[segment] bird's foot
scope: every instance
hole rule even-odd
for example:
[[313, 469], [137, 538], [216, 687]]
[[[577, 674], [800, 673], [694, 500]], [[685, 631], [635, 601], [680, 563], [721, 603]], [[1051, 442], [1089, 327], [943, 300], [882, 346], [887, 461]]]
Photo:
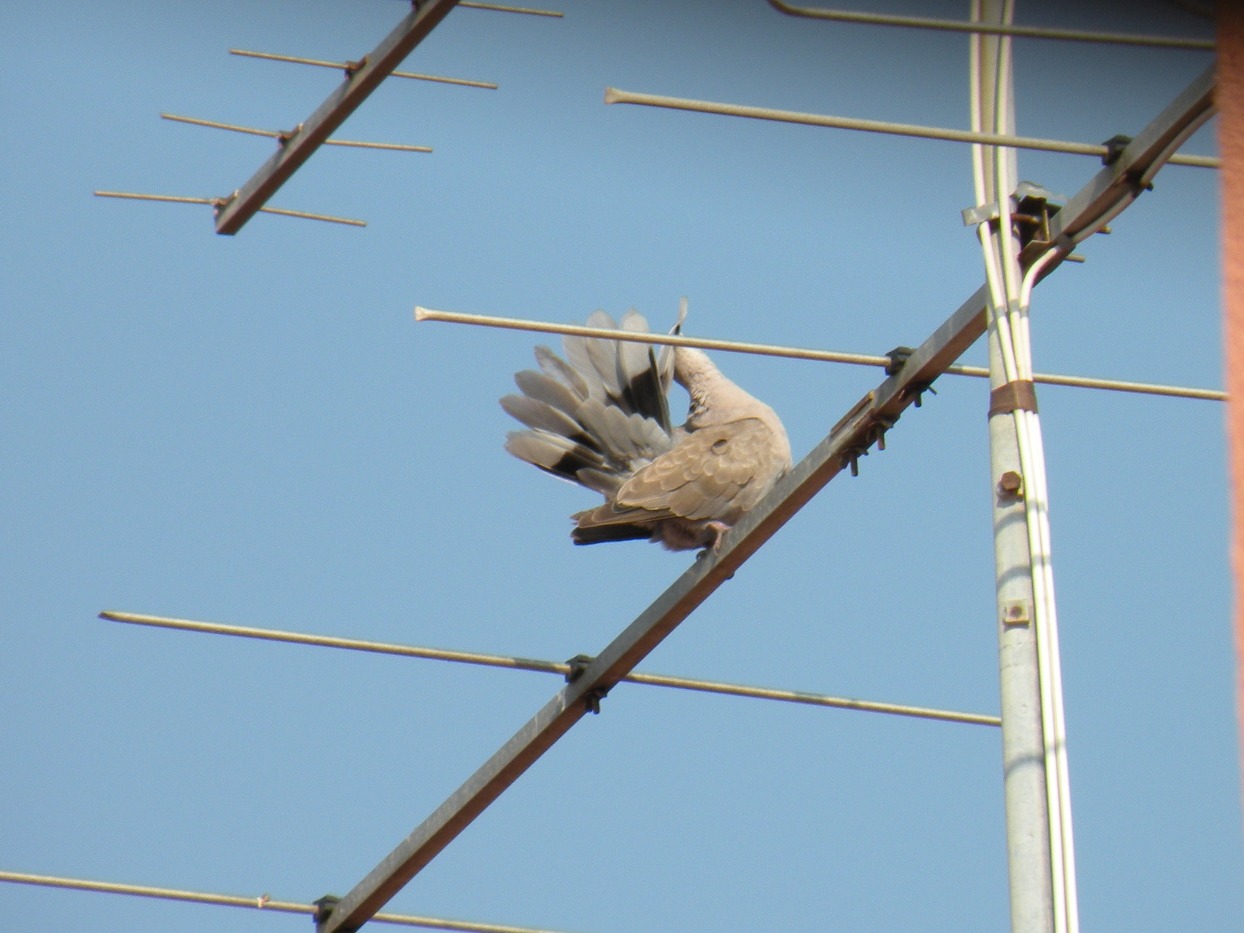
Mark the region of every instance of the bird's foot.
[[730, 529], [730, 526], [720, 521], [712, 521], [704, 525], [702, 531], [708, 537], [698, 557], [702, 557], [711, 550], [714, 556], [720, 554], [726, 535]]

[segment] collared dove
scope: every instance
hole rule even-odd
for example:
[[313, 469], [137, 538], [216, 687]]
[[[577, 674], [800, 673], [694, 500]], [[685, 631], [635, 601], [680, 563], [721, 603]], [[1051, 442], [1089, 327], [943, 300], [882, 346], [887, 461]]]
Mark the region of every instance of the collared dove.
[[[685, 347], [655, 349], [639, 343], [570, 336], [564, 337], [565, 361], [544, 346], [534, 352], [541, 371], [522, 370], [514, 377], [522, 394], [502, 397], [501, 406], [529, 429], [510, 433], [504, 447], [513, 455], [549, 473], [603, 494], [603, 505], [574, 514], [573, 540], [577, 545], [646, 538], [674, 551], [719, 546], [725, 532], [759, 501], [791, 467], [791, 452], [785, 429], [773, 410], [724, 377], [702, 350]], [[688, 391], [691, 405], [685, 425], [671, 426], [667, 394], [674, 379]], [[647, 321], [633, 309], [622, 316], [621, 329], [647, 333]], [[588, 326], [615, 329], [618, 325], [602, 310], [589, 315]], [[673, 333], [681, 329], [685, 305]]]

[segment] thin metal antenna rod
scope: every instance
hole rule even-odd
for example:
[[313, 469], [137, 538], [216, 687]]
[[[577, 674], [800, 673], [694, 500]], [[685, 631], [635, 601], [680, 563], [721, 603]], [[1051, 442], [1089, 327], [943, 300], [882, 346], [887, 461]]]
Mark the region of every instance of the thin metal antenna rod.
[[[162, 195], [128, 192], [97, 190], [93, 192], [95, 196], [123, 199], [178, 203], [210, 205], [218, 209], [226, 199], [197, 197]], [[366, 221], [300, 211], [265, 206], [258, 208], [258, 212], [280, 215], [360, 227], [366, 227]]]
[[[809, 349], [706, 338], [639, 332], [445, 311], [415, 307], [415, 321], [444, 322], [524, 331], [600, 338], [663, 345], [681, 346], [813, 361], [872, 366], [886, 368], [895, 364], [890, 356]], [[1054, 385], [1205, 400], [1226, 401], [1225, 391], [1218, 390], [1069, 375], [1034, 373], [1032, 381]], [[947, 368], [946, 374], [985, 378], [989, 376], [989, 368], [956, 364]]]
[[[1117, 380], [1094, 377], [1040, 373], [1032, 373], [1032, 381], [1045, 384], [1110, 391], [1224, 402], [1228, 399], [1227, 393], [1221, 390]], [[955, 366], [949, 371], [958, 375], [978, 377], [988, 377], [987, 367]]]
[[229, 200], [216, 214], [216, 233], [231, 235], [236, 233], [315, 151], [363, 102], [455, 6], [459, 0], [424, 0], [410, 12], [368, 56], [360, 68], [349, 75], [339, 87], [301, 126], [301, 130], [291, 137]]
[[[620, 103], [806, 125], [965, 143], [974, 143], [1014, 148], [1093, 156], [1106, 159], [1112, 151], [1105, 145], [1077, 143], [1043, 138], [961, 130], [937, 127], [826, 115], [641, 93], [606, 87], [604, 99], [606, 104]], [[1205, 168], [1219, 168], [1220, 160], [1215, 157], [1191, 155], [1172, 155], [1166, 163]]]
[[[325, 67], [348, 72], [354, 70], [360, 63], [352, 62], [338, 62], [295, 56], [230, 48], [229, 54], [245, 57], [288, 63], [294, 63], [320, 67]], [[396, 70], [390, 73], [390, 77], [409, 79], [471, 87], [496, 90], [499, 86], [495, 83], [439, 76]]]
[[437, 321], [543, 333], [600, 338], [658, 345], [681, 346], [825, 362], [834, 362], [884, 367], [890, 364], [890, 358], [881, 355], [848, 353], [677, 335], [592, 327], [582, 325], [551, 323], [520, 319], [441, 311], [417, 306], [414, 311], [415, 321]]
[[[291, 137], [296, 132], [267, 130], [231, 124], [199, 118], [183, 116], [162, 112], [159, 117], [169, 121], [276, 139], [281, 142]], [[400, 151], [432, 153], [431, 147], [406, 144], [381, 143], [365, 141], [343, 140], [329, 138], [323, 141], [323, 145]]]
[[[0, 871], [0, 882], [109, 894], [122, 895], [231, 907], [256, 909], [282, 913], [294, 913], [314, 916], [320, 908], [315, 904], [275, 900], [265, 894], [255, 897], [211, 893], [160, 887], [6, 871]], [[463, 933], [558, 933], [552, 930], [413, 915], [378, 913], [372, 920], [380, 923], [439, 930], [459, 931]]]
[[1110, 33], [1041, 27], [980, 23], [898, 15], [878, 14], [797, 6], [778, 0], [769, 0], [770, 5], [780, 12], [791, 16], [857, 24], [890, 26], [1027, 38], [1189, 50], [1214, 50], [1214, 39]]
[[469, 1], [464, 0], [459, 5], [465, 8], [471, 8], [483, 10], [538, 16], [560, 18], [564, 17], [564, 13], [560, 12], [529, 8]]
[[[168, 629], [408, 657], [545, 673], [566, 677], [575, 669], [570, 663], [464, 651], [421, 647], [181, 619], [104, 610], [98, 616], [105, 620]], [[978, 725], [1001, 726], [1000, 718], [995, 716], [840, 697], [809, 692], [751, 686], [671, 676], [631, 672], [620, 680], [646, 685], [741, 697]]]

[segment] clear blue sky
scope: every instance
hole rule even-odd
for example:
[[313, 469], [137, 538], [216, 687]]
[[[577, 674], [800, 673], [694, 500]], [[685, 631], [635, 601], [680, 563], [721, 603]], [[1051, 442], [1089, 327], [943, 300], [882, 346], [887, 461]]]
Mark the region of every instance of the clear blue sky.
[[[393, 0], [4, 5], [0, 386], [0, 741], [0, 869], [305, 901], [348, 890], [560, 687], [554, 677], [120, 626], [95, 619], [103, 608], [558, 660], [600, 650], [693, 559], [639, 543], [575, 549], [566, 518], [593, 498], [525, 467], [500, 449], [510, 423], [495, 401], [531, 361], [532, 335], [413, 322], [414, 305], [569, 322], [635, 306], [663, 329], [689, 295], [691, 334], [875, 353], [919, 342], [983, 281], [978, 245], [958, 213], [973, 200], [963, 146], [602, 104], [603, 87], [965, 128], [967, 38], [790, 20], [757, 2], [638, 3], [550, 0], [564, 20], [456, 10], [405, 67], [501, 83], [499, 91], [388, 81], [342, 129], [343, 137], [433, 145], [434, 155], [322, 149], [271, 204], [367, 219], [366, 230], [261, 216], [232, 239], [213, 235], [209, 208], [94, 199], [94, 188], [215, 197], [237, 189], [271, 153], [270, 141], [160, 121], [162, 111], [267, 128], [288, 128], [312, 112], [340, 80], [332, 71], [233, 58], [230, 46], [343, 60], [368, 52], [406, 11]], [[1008, 918], [998, 730], [621, 685], [389, 905], [395, 911], [579, 931], [1001, 930]], [[1244, 868], [1231, 682], [1222, 405], [1048, 387], [1040, 392], [1049, 467], [1083, 925], [1090, 930], [1238, 930]], [[840, 476], [643, 664], [651, 671], [994, 714], [998, 706], [985, 383], [947, 377], [852, 477]], [[1032, 313], [1037, 370], [1220, 387], [1216, 173], [1172, 166], [1135, 205], [1037, 290]], [[1019, 131], [1092, 142], [1138, 130], [1209, 63], [1206, 54], [1023, 42], [1016, 45]], [[2, 916], [26, 931], [306, 931], [307, 918], [0, 884]], [[718, 354], [725, 371], [781, 412], [799, 458], [882, 376], [875, 370]], [[1019, 7], [1019, 21], [1209, 35], [1209, 24], [1167, 2]], [[1022, 153], [1019, 175], [1070, 196], [1100, 167], [1093, 158]], [[963, 18], [967, 3], [867, 3]], [[1186, 149], [1215, 152], [1212, 123]]]

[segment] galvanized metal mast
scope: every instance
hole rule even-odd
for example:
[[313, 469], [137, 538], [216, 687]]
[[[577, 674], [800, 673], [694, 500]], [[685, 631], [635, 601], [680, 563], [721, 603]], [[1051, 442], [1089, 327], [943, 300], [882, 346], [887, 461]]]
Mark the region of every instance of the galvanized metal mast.
[[[1003, 723], [1003, 766], [1012, 929], [1016, 933], [1078, 930], [1066, 774], [1056, 636], [1049, 635], [1055, 623], [1047, 539], [1039, 532], [1045, 520], [1044, 475], [1038, 426], [1035, 421], [1036, 403], [1027, 338], [1026, 280], [1019, 261], [1022, 246], [1012, 218], [1017, 171], [1015, 150], [973, 146], [975, 193], [982, 222], [979, 228], [989, 283], [988, 347], [991, 388], [989, 415], [1001, 706]], [[1014, 131], [1013, 86], [1008, 37], [975, 35], [971, 44], [972, 128], [1007, 134]], [[973, 0], [973, 20], [988, 24], [1009, 25], [1012, 0]]]

